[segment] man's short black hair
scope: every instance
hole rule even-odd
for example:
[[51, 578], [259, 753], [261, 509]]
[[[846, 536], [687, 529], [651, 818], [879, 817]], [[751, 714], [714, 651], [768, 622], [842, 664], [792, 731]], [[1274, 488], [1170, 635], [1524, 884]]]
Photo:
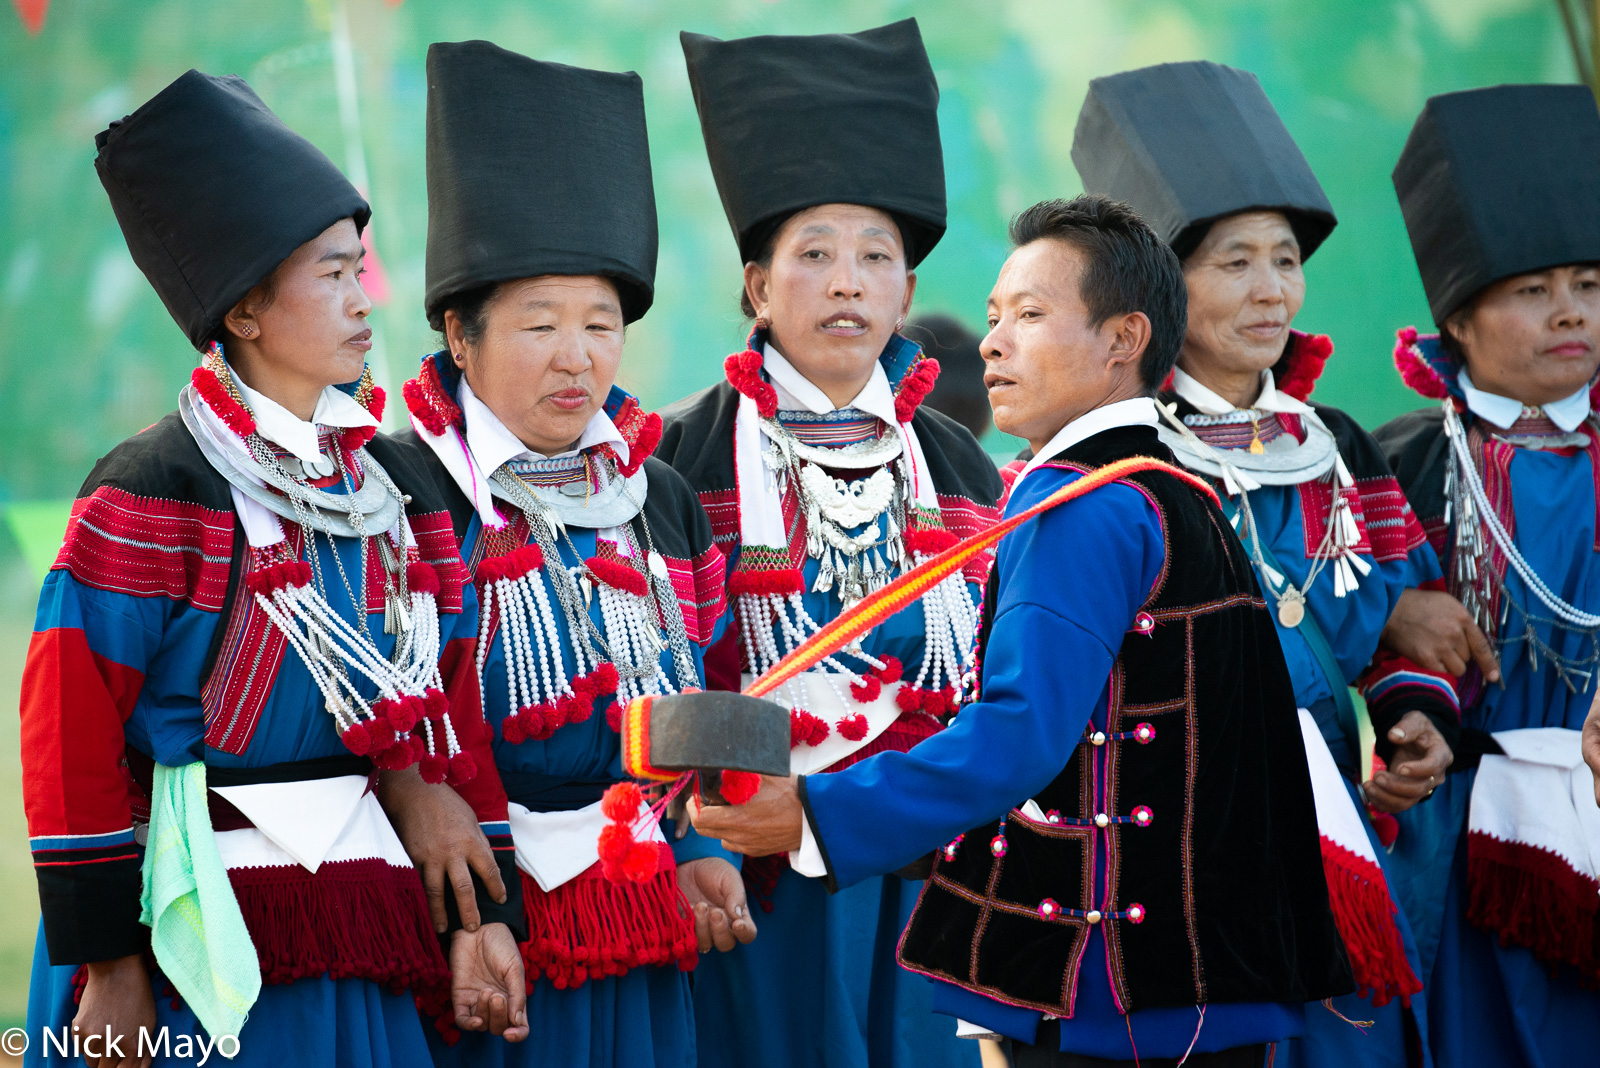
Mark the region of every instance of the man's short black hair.
[[1185, 335], [1187, 292], [1179, 258], [1128, 205], [1097, 194], [1084, 194], [1069, 200], [1046, 200], [1022, 211], [1011, 221], [1010, 238], [1017, 248], [1045, 238], [1061, 239], [1082, 251], [1088, 262], [1080, 282], [1080, 296], [1096, 329], [1112, 316], [1142, 311], [1152, 323], [1151, 338], [1141, 359], [1140, 376], [1147, 389], [1157, 389], [1174, 367]]

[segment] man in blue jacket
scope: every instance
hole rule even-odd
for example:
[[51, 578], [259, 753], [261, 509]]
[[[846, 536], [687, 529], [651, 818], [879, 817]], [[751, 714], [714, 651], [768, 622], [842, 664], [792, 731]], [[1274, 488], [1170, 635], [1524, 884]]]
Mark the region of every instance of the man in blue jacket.
[[[1248, 559], [1213, 497], [1171, 473], [1137, 473], [1046, 513], [1002, 542], [983, 614], [981, 692], [945, 729], [906, 753], [882, 753], [831, 776], [769, 779], [747, 806], [692, 809], [697, 830], [748, 856], [789, 851], [792, 866], [836, 888], [934, 856], [932, 870], [899, 949], [902, 965], [935, 980], [935, 1007], [963, 1021], [963, 1030], [1007, 1037], [1016, 1066], [1116, 1064], [1189, 1054], [1189, 1066], [1262, 1065], [1267, 1045], [1300, 1033], [1304, 1003], [1351, 991], [1351, 972], [1327, 899], [1309, 774], [1289, 674]], [[1039, 203], [1013, 220], [1011, 253], [989, 298], [985, 380], [997, 426], [1028, 441], [1035, 455], [1016, 481], [1006, 510], [1014, 515], [1091, 470], [1130, 456], [1173, 458], [1158, 439], [1152, 394], [1173, 366], [1185, 329], [1185, 286], [1177, 258], [1129, 208], [1099, 196]]]

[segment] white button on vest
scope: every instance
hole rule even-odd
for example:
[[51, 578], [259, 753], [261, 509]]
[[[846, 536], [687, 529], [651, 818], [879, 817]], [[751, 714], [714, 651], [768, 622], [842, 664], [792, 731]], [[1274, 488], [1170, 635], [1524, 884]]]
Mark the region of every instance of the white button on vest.
[[1097, 827], [1104, 828], [1108, 826], [1110, 819], [1107, 814], [1103, 813], [1095, 815], [1095, 823]]
[[1102, 914], [1097, 910], [1091, 910], [1086, 914], [1085, 918], [1090, 925], [1099, 924], [1102, 918]]
[[1096, 746], [1102, 746], [1107, 741], [1105, 732], [1095, 731], [1090, 739], [1092, 744]]

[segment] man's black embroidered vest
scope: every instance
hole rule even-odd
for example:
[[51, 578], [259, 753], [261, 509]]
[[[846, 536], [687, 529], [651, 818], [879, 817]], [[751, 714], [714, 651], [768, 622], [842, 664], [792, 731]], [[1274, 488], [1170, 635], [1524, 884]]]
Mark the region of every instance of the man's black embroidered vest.
[[[1349, 992], [1355, 984], [1327, 899], [1311, 785], [1290, 677], [1245, 551], [1216, 504], [1167, 474], [1143, 473], [1131, 477], [1158, 509], [1166, 539], [1166, 570], [1125, 637], [1108, 682], [1108, 718], [1105, 732], [1085, 734], [1066, 769], [1033, 800], [1060, 822], [1038, 822], [1013, 809], [1005, 818], [1003, 856], [990, 849], [1000, 821], [968, 831], [955, 850], [940, 852], [900, 946], [906, 967], [1002, 1001], [1062, 1016], [1072, 1015], [1084, 952], [1094, 924], [1104, 932], [1117, 999], [1128, 1010], [1213, 1002], [1304, 1002]], [[1088, 471], [1129, 455], [1174, 461], [1151, 427], [1124, 427], [1100, 433], [1066, 451], [1054, 464]], [[1096, 849], [1105, 884], [1095, 887]]]

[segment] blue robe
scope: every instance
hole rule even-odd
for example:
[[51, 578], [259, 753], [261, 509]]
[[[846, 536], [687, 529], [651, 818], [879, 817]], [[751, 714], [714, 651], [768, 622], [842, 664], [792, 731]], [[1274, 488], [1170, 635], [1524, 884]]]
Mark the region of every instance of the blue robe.
[[[841, 893], [831, 896], [820, 882], [783, 867], [767, 912], [756, 906], [757, 940], [728, 953], [703, 956], [694, 978], [701, 1068], [736, 1068], [758, 1062], [768, 1068], [824, 1065], [845, 1068], [971, 1068], [979, 1063], [978, 1043], [956, 1037], [953, 1021], [933, 1014], [930, 983], [895, 964], [895, 950], [920, 890], [920, 883], [891, 875], [876, 875]], [[862, 647], [874, 657], [895, 656], [904, 666], [907, 685], [914, 681], [922, 665], [925, 625], [921, 602], [908, 606], [864, 637]], [[842, 610], [837, 592], [802, 594], [806, 613], [823, 625]], [[811, 591], [819, 564], [808, 558], [803, 567], [806, 590]], [[866, 665], [841, 655], [842, 662], [865, 671]], [[967, 584], [976, 603], [979, 587]]]
[[[982, 700], [965, 708], [949, 728], [904, 754], [882, 752], [843, 772], [805, 779], [811, 813], [832, 874], [843, 891], [877, 881], [873, 873], [907, 864], [1019, 804], [1052, 782], [1072, 757], [1090, 720], [1105, 723], [1110, 670], [1127, 632], [1162, 570], [1167, 547], [1160, 518], [1141, 490], [1114, 483], [1023, 526], [1002, 541], [992, 581], [999, 583], [998, 608], [986, 648]], [[1219, 1004], [1209, 1006], [1196, 1040], [1199, 1013], [1192, 1009], [1149, 1009], [1121, 1015], [1112, 1001], [1103, 941], [1096, 932], [1076, 978], [1083, 995], [1073, 1019], [1061, 1021], [1061, 1049], [1100, 1057], [1181, 1056], [1190, 1045], [1202, 1052], [1279, 1040], [1299, 1032], [1299, 1004]], [[938, 982], [935, 1007], [1022, 1042], [1033, 1042], [1041, 1016]], [[1005, 511], [1014, 515], [1079, 477], [1078, 473], [1045, 466], [1016, 484]], [[1093, 568], [1063, 569], [1062, 560], [1094, 560]]]
[[[1403, 591], [1442, 579], [1437, 557], [1418, 529], [1415, 544], [1404, 556], [1360, 554], [1372, 569], [1355, 591], [1337, 598], [1331, 570], [1325, 567], [1307, 594], [1307, 611], [1317, 620], [1343, 675], [1338, 685], [1354, 685], [1369, 666], [1385, 625]], [[1319, 1004], [1307, 1006], [1304, 1037], [1283, 1044], [1277, 1062], [1292, 1067], [1333, 1068], [1358, 1064], [1368, 1068], [1405, 1068], [1409, 1063], [1406, 1015], [1412, 1014], [1412, 1024], [1426, 1034], [1425, 993], [1413, 994], [1409, 1009], [1395, 999], [1380, 1007], [1356, 993], [1332, 999], [1332, 1013]], [[1381, 868], [1387, 855], [1353, 786], [1362, 780], [1359, 737], [1338, 721], [1331, 683], [1301, 629], [1288, 627], [1272, 612], [1299, 706], [1309, 710], [1349, 787]], [[1290, 582], [1301, 589], [1313, 561], [1308, 555], [1301, 495], [1295, 486], [1265, 486], [1250, 492], [1250, 506], [1261, 538]], [[1409, 924], [1402, 913], [1395, 917], [1412, 971], [1422, 974]], [[1358, 1029], [1347, 1020], [1371, 1021], [1370, 1026]]]
[[[559, 990], [543, 975], [534, 982], [528, 996], [529, 1039], [511, 1044], [482, 1032], [465, 1033], [451, 1046], [432, 1027], [428, 1033], [435, 1066], [538, 1066], [542, 1068], [648, 1068], [690, 1068], [697, 1059], [688, 974], [668, 965], [635, 968], [620, 976], [592, 979], [574, 988]], [[606, 724], [610, 699], [600, 702], [586, 722], [565, 724], [547, 740], [509, 744], [499, 734], [509, 709], [504, 650], [498, 630], [492, 638], [484, 672], [484, 710], [495, 736], [494, 755], [510, 800], [538, 812], [578, 806], [551, 798], [561, 783], [583, 780], [624, 781], [619, 735]], [[596, 554], [597, 532], [569, 526], [571, 545], [560, 543], [564, 563], [571, 567]], [[690, 832], [674, 849], [680, 863], [701, 856], [727, 856], [718, 844]], [[546, 586], [568, 671], [574, 663], [566, 620], [546, 577]], [[483, 526], [474, 516], [464, 541], [464, 556], [471, 560]], [[590, 607], [590, 617], [605, 633], [598, 597]], [[662, 653], [663, 668], [675, 680], [670, 651]], [[702, 661], [702, 648], [691, 641], [690, 649], [698, 670]], [[529, 792], [544, 786], [543, 798]]]
[[[349, 755], [305, 665], [292, 649], [286, 649], [252, 737], [241, 753], [226, 752], [207, 746], [200, 674], [217, 627], [225, 625], [220, 612], [197, 603], [202, 589], [221, 586], [229, 557], [209, 546], [202, 561], [198, 539], [185, 540], [182, 524], [134, 517], [120, 534], [133, 544], [132, 564], [119, 576], [116, 564], [74, 556], [74, 544], [95, 536], [86, 529], [68, 531], [67, 544], [41, 589], [24, 695], [25, 721], [32, 700], [47, 712], [56, 705], [48, 693], [57, 687], [65, 695], [73, 741], [59, 761], [38, 750], [29, 754], [25, 776], [47, 781], [56, 774], [82, 782], [91, 752], [125, 745], [171, 768], [202, 760], [211, 768], [247, 768]], [[264, 984], [241, 1032], [235, 1065], [275, 1068], [291, 1063], [428, 1068], [427, 1047], [410, 990], [396, 992], [366, 979], [333, 980], [325, 974], [284, 984]], [[27, 1065], [59, 1063], [58, 1056], [45, 1061], [40, 1030], [69, 1028], [77, 1010], [73, 983], [78, 964], [50, 965], [42, 919], [29, 984]], [[153, 975], [158, 1028], [168, 1026], [172, 1037], [205, 1035], [187, 1006], [175, 1001], [163, 975]], [[132, 565], [173, 558], [191, 560], [185, 595], [138, 585], [148, 573]], [[467, 587], [460, 611], [440, 611], [441, 644], [471, 642], [476, 624], [476, 599]], [[345, 619], [355, 616], [326, 538], [315, 540], [329, 603]], [[107, 699], [130, 706], [117, 737], [109, 724], [86, 721]], [[69, 800], [68, 818], [83, 821], [110, 817], [89, 809], [98, 800], [83, 790]], [[381, 598], [366, 619], [368, 633], [386, 657], [395, 638], [383, 633]], [[104, 500], [119, 501], [118, 490], [101, 487], [82, 515], [105, 530], [110, 512], [97, 512]], [[335, 542], [346, 574], [361, 576], [359, 548], [352, 538]], [[369, 702], [376, 696], [376, 686], [356, 672], [350, 673]], [[214, 511], [206, 519], [226, 531], [233, 515]], [[155, 1065], [194, 1064], [195, 1059], [157, 1056]], [[179, 504], [176, 509], [193, 518], [206, 514], [198, 506]], [[129, 831], [126, 849], [142, 854]], [[152, 516], [171, 502], [148, 504]], [[52, 843], [40, 838], [34, 848], [48, 850]]]
[[[1414, 929], [1429, 990], [1428, 1022], [1433, 1055], [1440, 1066], [1488, 1064], [1537, 1068], [1593, 1063], [1600, 1048], [1600, 993], [1586, 988], [1566, 965], [1551, 970], [1524, 948], [1498, 945], [1494, 936], [1467, 922], [1466, 817], [1475, 770], [1450, 774], [1431, 800], [1399, 815], [1401, 829], [1389, 861]], [[1581, 449], [1572, 455], [1517, 448], [1510, 467], [1516, 546], [1539, 576], [1563, 599], [1586, 612], [1600, 611], [1600, 553], [1595, 552], [1595, 482], [1589, 454]], [[1502, 685], [1485, 686], [1482, 699], [1463, 711], [1463, 725], [1489, 732], [1529, 727], [1581, 728], [1595, 694], [1592, 688], [1573, 693], [1546, 664], [1534, 669], [1521, 643], [1501, 642]], [[1588, 651], [1583, 636], [1537, 623], [1540, 638], [1563, 654], [1581, 659]], [[1505, 577], [1511, 597], [1537, 615], [1548, 614], [1513, 571]]]

